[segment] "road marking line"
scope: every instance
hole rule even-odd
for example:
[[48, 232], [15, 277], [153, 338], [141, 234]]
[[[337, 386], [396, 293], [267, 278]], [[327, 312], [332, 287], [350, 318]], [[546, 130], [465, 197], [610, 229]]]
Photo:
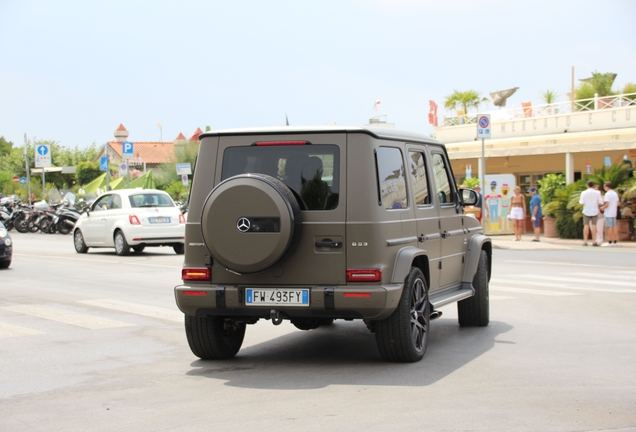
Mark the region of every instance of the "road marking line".
[[621, 279], [625, 279], [630, 282], [636, 282], [636, 275], [631, 275], [627, 274], [623, 275], [619, 274], [604, 275], [600, 275], [596, 273], [582, 273], [579, 272], [575, 273], [562, 273], [566, 275], [579, 276], [584, 276], [596, 279], [600, 276], [604, 278], [615, 279], [619, 280]]
[[504, 296], [496, 295], [489, 295], [489, 300], [499, 300], [514, 299], [515, 297]]
[[630, 286], [630, 285], [620, 281], [615, 282], [607, 280], [601, 275], [597, 275], [597, 279], [592, 280], [588, 279], [583, 279], [567, 277], [550, 276], [536, 275], [519, 275], [520, 278], [527, 278], [543, 280], [555, 281], [572, 282], [587, 285], [593, 282], [594, 283], [602, 286], [603, 285], [626, 286]]
[[39, 305], [14, 305], [12, 306], [3, 306], [2, 309], [22, 314], [71, 325], [93, 330], [100, 329], [126, 327], [134, 325], [127, 323], [104, 318], [97, 317]]
[[0, 322], [0, 338], [16, 337], [21, 336], [30, 335], [45, 334], [42, 332], [22, 327], [15, 326], [13, 325]]
[[172, 269], [177, 269], [181, 270], [183, 267], [172, 266], [153, 264], [147, 264], [135, 262], [120, 261], [104, 260], [85, 258], [75, 257], [77, 258], [69, 257], [64, 257], [44, 255], [22, 254], [14, 254], [12, 255], [17, 256], [53, 259], [94, 262], [99, 263], [117, 264], [117, 265], [121, 264], [137, 266], [156, 267]]
[[541, 290], [525, 288], [521, 288], [503, 287], [490, 285], [490, 288], [496, 290], [494, 291], [499, 291], [515, 293], [522, 293], [538, 295], [549, 296], [570, 296], [583, 295], [579, 293], [563, 292]]
[[103, 299], [101, 300], [92, 300], [78, 301], [78, 303], [94, 306], [102, 308], [124, 312], [133, 314], [175, 322], [183, 324], [184, 320], [184, 314], [175, 307], [175, 309], [169, 309], [122, 301], [110, 299]]
[[524, 285], [538, 288], [539, 287], [554, 288], [572, 290], [576, 290], [609, 293], [636, 293], [636, 290], [603, 288], [598, 288], [575, 286], [572, 284], [558, 284], [546, 282], [528, 281], [523, 281], [512, 279], [493, 279], [493, 283], [502, 283], [510, 285]]
[[591, 267], [595, 267], [613, 269], [617, 272], [625, 268], [624, 267], [593, 264], [581, 264], [565, 262], [551, 261], [535, 261], [521, 260], [501, 259], [494, 262], [501, 263], [505, 262], [516, 263], [522, 263], [526, 265], [532, 265], [536, 264], [547, 265], [555, 265], [567, 267], [584, 267], [588, 268]]

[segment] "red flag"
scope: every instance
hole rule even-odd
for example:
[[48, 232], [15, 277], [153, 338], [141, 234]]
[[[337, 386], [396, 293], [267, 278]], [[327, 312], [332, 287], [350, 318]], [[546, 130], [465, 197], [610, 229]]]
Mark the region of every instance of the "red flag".
[[433, 100], [429, 100], [429, 102], [430, 110], [428, 115], [429, 123], [435, 127], [438, 127], [437, 106], [437, 105]]

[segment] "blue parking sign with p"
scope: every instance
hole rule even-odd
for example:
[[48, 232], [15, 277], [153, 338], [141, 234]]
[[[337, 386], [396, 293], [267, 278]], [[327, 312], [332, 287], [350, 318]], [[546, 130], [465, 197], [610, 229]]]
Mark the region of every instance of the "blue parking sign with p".
[[122, 155], [125, 157], [132, 157], [134, 153], [134, 147], [133, 142], [122, 142]]

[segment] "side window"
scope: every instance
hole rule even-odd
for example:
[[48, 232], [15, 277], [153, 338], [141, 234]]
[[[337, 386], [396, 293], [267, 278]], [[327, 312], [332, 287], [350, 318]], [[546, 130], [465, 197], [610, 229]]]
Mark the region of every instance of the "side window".
[[447, 169], [445, 161], [442, 155], [438, 153], [433, 153], [432, 162], [434, 173], [436, 191], [438, 198], [440, 204], [444, 204], [453, 203], [455, 200], [455, 194], [451, 187], [450, 175]]
[[377, 149], [376, 159], [378, 179], [378, 183], [381, 203], [387, 209], [400, 209], [408, 207], [404, 166], [402, 154], [401, 150], [397, 148], [381, 147]]
[[112, 195], [106, 195], [97, 200], [93, 206], [93, 211], [101, 211], [106, 210], [109, 208], [110, 202]]
[[422, 152], [414, 151], [410, 151], [409, 156], [410, 172], [413, 188], [413, 193], [416, 205], [426, 205], [431, 204], [430, 194], [429, 193], [428, 184], [425, 161], [425, 157]]
[[113, 209], [120, 209], [122, 208], [122, 204], [121, 197], [118, 195], [113, 195], [110, 208]]

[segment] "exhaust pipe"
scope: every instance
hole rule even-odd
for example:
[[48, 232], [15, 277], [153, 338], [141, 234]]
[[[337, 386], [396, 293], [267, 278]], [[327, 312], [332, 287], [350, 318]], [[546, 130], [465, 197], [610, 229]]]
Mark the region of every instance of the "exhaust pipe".
[[438, 318], [442, 316], [442, 312], [440, 311], [434, 311], [430, 314], [429, 318], [431, 321]]

